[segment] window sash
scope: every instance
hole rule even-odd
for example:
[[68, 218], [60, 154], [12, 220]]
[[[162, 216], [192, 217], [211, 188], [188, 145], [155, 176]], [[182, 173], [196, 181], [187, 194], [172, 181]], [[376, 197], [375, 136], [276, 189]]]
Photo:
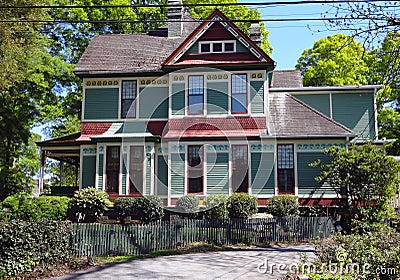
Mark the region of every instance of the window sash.
[[279, 193], [289, 193], [293, 194], [294, 192], [295, 183], [294, 164], [294, 145], [290, 144], [279, 144], [277, 148], [278, 149], [277, 153], [277, 165], [278, 185]]
[[248, 93], [247, 86], [247, 74], [232, 74], [231, 79], [232, 84], [231, 87], [232, 88], [231, 93], [232, 102], [231, 103], [231, 112], [234, 113], [247, 113], [247, 91]]
[[248, 192], [249, 184], [248, 169], [249, 171], [248, 158], [248, 145], [232, 145], [232, 187], [234, 192]]
[[135, 80], [125, 80], [127, 81], [122, 81], [122, 85], [121, 104], [121, 118], [135, 118], [136, 116], [136, 107], [137, 87], [137, 81]]
[[198, 115], [203, 114], [204, 110], [204, 77], [201, 75], [197, 75], [193, 76], [189, 76], [188, 79], [188, 114], [193, 115]]

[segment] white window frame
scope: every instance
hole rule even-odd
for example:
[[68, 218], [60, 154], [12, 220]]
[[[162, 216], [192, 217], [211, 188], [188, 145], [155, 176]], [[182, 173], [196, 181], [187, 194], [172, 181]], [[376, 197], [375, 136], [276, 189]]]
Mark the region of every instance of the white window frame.
[[[206, 53], [232, 53], [236, 52], [236, 41], [234, 40], [225, 40], [223, 41], [203, 41], [199, 42], [199, 45], [198, 52], [203, 54]], [[222, 51], [218, 52], [215, 52], [214, 49], [213, 45], [216, 44], [220, 44], [218, 43], [222, 43]], [[210, 52], [202, 52], [201, 49], [202, 45], [205, 45], [208, 44], [210, 45]], [[226, 51], [225, 48], [225, 44], [227, 44], [228, 43], [233, 43], [233, 51]]]

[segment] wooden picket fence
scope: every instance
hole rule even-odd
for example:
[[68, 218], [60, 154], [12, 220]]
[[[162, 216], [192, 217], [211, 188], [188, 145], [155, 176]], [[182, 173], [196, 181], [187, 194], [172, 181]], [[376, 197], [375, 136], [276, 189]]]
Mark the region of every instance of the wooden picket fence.
[[319, 237], [323, 238], [330, 237], [335, 231], [332, 219], [328, 217], [288, 217], [286, 218], [256, 219], [230, 220], [195, 220], [185, 219], [173, 221], [160, 221], [145, 225], [133, 224], [128, 225], [110, 224], [74, 224], [73, 243], [76, 257], [89, 256], [112, 255], [139, 255], [159, 250], [179, 248], [197, 242], [205, 242], [218, 245], [232, 245], [236, 244], [259, 245], [264, 245], [271, 242], [292, 241], [299, 241]]

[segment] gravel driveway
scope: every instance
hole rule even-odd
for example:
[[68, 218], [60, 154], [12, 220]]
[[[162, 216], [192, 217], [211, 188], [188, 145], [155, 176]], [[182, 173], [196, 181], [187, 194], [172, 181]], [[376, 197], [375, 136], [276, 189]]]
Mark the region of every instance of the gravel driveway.
[[300, 260], [300, 254], [306, 253], [310, 260], [315, 258], [314, 251], [314, 247], [310, 245], [298, 245], [296, 246], [265, 248], [243, 249], [232, 251], [198, 253], [182, 255], [168, 256], [130, 261], [122, 263], [112, 264], [74, 273], [53, 279], [63, 280], [88, 279], [96, 279], [100, 280], [107, 279], [125, 280], [130, 279], [278, 279], [283, 276], [288, 268], [297, 264]]

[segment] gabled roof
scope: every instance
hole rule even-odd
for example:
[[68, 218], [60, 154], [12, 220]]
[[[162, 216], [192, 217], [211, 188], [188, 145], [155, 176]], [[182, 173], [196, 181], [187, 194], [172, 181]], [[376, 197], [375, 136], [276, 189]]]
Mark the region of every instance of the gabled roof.
[[333, 138], [356, 137], [355, 133], [346, 127], [331, 119], [287, 93], [275, 92], [270, 94], [269, 104], [270, 111], [269, 136], [287, 138], [315, 138]]
[[299, 88], [303, 87], [302, 76], [300, 71], [298, 70], [275, 70], [272, 75], [271, 88]]
[[[256, 44], [240, 29], [219, 10], [215, 9], [211, 15], [197, 27], [195, 31], [187, 37], [187, 38], [163, 63], [164, 67], [200, 65], [210, 64], [219, 66], [241, 64], [249, 64], [270, 65], [275, 66], [275, 62]], [[219, 53], [215, 54], [209, 53], [191, 55], [193, 56], [183, 59], [183, 57], [190, 48], [204, 36], [208, 38], [211, 37], [206, 33], [217, 33], [222, 35], [221, 37], [237, 40], [237, 44], [241, 44], [248, 49], [248, 53], [242, 53], [238, 55], [234, 53], [233, 54]], [[211, 32], [209, 31], [216, 26], [218, 26]], [[213, 41], [215, 38], [211, 38]]]
[[183, 15], [183, 28], [182, 37], [178, 38], [168, 38], [167, 29], [167, 24], [147, 34], [120, 34], [98, 35], [94, 37], [75, 67], [74, 72], [78, 75], [91, 75], [120, 74], [146, 72], [161, 72], [162, 68], [161, 65], [171, 54], [196, 28], [200, 23], [188, 15]]

